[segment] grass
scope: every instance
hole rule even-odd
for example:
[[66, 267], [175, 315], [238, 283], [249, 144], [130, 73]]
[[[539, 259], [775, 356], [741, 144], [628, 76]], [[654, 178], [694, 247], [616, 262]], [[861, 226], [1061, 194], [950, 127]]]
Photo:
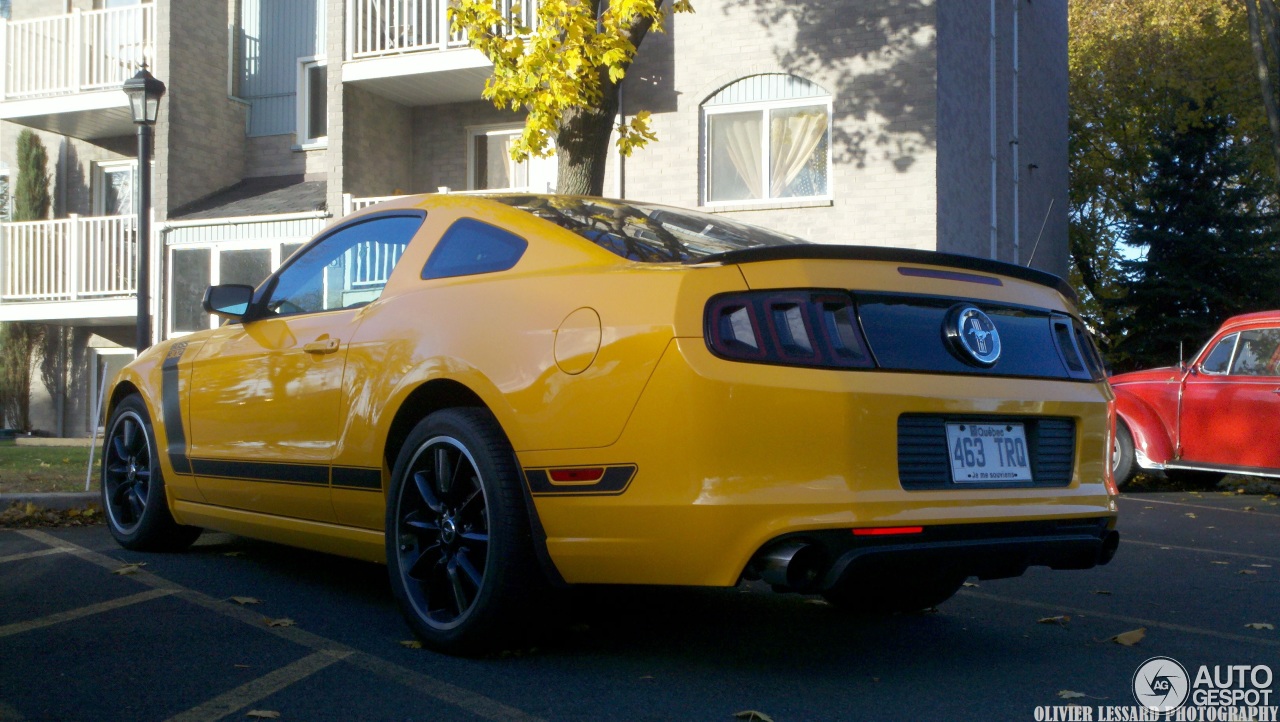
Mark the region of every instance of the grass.
[[[89, 447], [49, 447], [19, 446], [9, 443], [0, 445], [0, 493], [75, 492], [84, 491], [89, 452]], [[98, 481], [95, 472], [91, 489], [96, 489]], [[95, 452], [95, 467], [99, 456]]]

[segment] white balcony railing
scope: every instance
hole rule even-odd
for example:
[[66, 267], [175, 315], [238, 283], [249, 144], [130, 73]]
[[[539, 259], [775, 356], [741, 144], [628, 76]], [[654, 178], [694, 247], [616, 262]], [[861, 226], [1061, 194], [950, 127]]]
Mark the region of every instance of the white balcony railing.
[[73, 217], [61, 220], [4, 223], [0, 229], [0, 302], [77, 300], [131, 296], [136, 293], [136, 216]]
[[[354, 59], [414, 52], [439, 50], [467, 46], [466, 34], [450, 32], [447, 10], [450, 0], [350, 0], [347, 4], [347, 59]], [[505, 17], [516, 17], [522, 26], [533, 28], [536, 20], [537, 0], [493, 0]], [[505, 30], [509, 33], [514, 33], [514, 22]]]
[[149, 3], [116, 9], [88, 11], [75, 10], [71, 14], [17, 21], [0, 20], [0, 39], [3, 43], [4, 70], [0, 77], [3, 100], [20, 100], [118, 87], [136, 72], [143, 62], [154, 65], [155, 5]]

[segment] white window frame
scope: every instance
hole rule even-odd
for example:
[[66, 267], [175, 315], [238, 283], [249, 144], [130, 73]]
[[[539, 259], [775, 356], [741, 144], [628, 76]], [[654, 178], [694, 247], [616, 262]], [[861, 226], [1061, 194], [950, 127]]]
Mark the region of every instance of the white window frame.
[[[137, 163], [135, 159], [113, 161], [99, 161], [93, 163], [92, 174], [92, 213], [96, 216], [104, 216], [109, 215], [105, 202], [106, 178], [109, 173], [127, 169], [131, 173], [130, 184], [130, 190], [131, 194], [135, 192], [135, 184], [138, 178]], [[133, 206], [136, 194], [130, 200], [130, 206]], [[125, 215], [136, 215], [136, 208], [135, 213]]]
[[299, 57], [297, 66], [296, 85], [297, 92], [295, 136], [298, 148], [305, 150], [328, 147], [327, 122], [326, 120], [326, 134], [321, 136], [312, 136], [310, 127], [309, 112], [311, 101], [311, 91], [308, 82], [308, 70], [313, 67], [327, 67], [327, 60], [326, 56]]
[[[524, 131], [524, 124], [488, 124], [488, 125], [467, 126], [467, 171], [466, 188], [471, 191], [513, 191], [543, 193], [554, 192], [559, 179], [543, 186], [530, 185], [502, 188], [477, 188], [475, 183], [476, 171], [475, 143], [478, 137], [496, 135], [517, 135]], [[525, 161], [527, 177], [531, 179], [535, 165], [549, 165], [557, 162], [553, 155], [546, 158], [531, 157]], [[543, 169], [542, 176], [549, 175]]]
[[[175, 250], [203, 250], [211, 254], [209, 261], [209, 285], [218, 285], [220, 281], [220, 255], [222, 251], [270, 250], [270, 273], [275, 273], [287, 257], [283, 252], [283, 245], [304, 245], [312, 239], [299, 237], [273, 239], [269, 241], [258, 240], [228, 241], [205, 243], [185, 243], [171, 244], [166, 247], [168, 272], [165, 280], [166, 288], [166, 313], [165, 324], [166, 338], [175, 338], [197, 332], [187, 330], [177, 331], [173, 329], [174, 310], [173, 263], [173, 254]], [[220, 318], [210, 315], [209, 328], [217, 328], [220, 324]]]
[[[709, 208], [751, 206], [773, 206], [795, 202], [833, 201], [833, 158], [832, 145], [833, 101], [830, 95], [801, 98], [703, 106], [703, 155], [705, 159], [702, 187], [703, 206]], [[710, 195], [712, 173], [711, 120], [714, 115], [750, 112], [760, 112], [765, 120], [771, 111], [823, 106], [827, 115], [827, 143], [826, 154], [827, 176], [827, 190], [825, 194], [809, 196], [771, 197], [730, 200], [712, 200]], [[769, 141], [770, 126], [769, 122], [761, 122], [761, 175], [762, 191], [767, 192], [771, 185]]]

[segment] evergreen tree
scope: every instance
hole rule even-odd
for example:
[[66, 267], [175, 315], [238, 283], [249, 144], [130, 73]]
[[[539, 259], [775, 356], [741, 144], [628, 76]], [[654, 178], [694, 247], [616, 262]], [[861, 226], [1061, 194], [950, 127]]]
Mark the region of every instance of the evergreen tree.
[[39, 137], [29, 129], [24, 129], [19, 135], [17, 143], [18, 159], [18, 173], [14, 197], [13, 221], [45, 220], [48, 216], [51, 202], [49, 189], [50, 177], [47, 167], [48, 157], [45, 147]]
[[1146, 250], [1145, 258], [1124, 262], [1129, 288], [1124, 300], [1126, 333], [1111, 359], [1118, 369], [1171, 364], [1179, 359], [1179, 343], [1186, 343], [1185, 354], [1190, 356], [1229, 315], [1280, 307], [1280, 241], [1274, 209], [1267, 195], [1268, 180], [1251, 168], [1251, 158], [1234, 138], [1230, 116], [1207, 114], [1204, 122], [1183, 130], [1158, 131], [1141, 192], [1127, 210], [1132, 221], [1126, 240], [1132, 245]]

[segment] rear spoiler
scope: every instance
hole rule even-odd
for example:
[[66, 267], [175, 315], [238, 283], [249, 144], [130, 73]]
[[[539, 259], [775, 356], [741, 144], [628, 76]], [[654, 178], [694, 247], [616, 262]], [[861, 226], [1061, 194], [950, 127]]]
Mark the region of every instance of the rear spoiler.
[[921, 264], [989, 273], [1031, 282], [1054, 289], [1074, 304], [1079, 304], [1079, 299], [1074, 289], [1059, 276], [1046, 272], [1000, 261], [965, 255], [891, 247], [819, 244], [814, 243], [776, 246], [763, 246], [715, 254], [699, 259], [696, 264], [710, 263], [733, 264], [793, 260], [858, 260]]

